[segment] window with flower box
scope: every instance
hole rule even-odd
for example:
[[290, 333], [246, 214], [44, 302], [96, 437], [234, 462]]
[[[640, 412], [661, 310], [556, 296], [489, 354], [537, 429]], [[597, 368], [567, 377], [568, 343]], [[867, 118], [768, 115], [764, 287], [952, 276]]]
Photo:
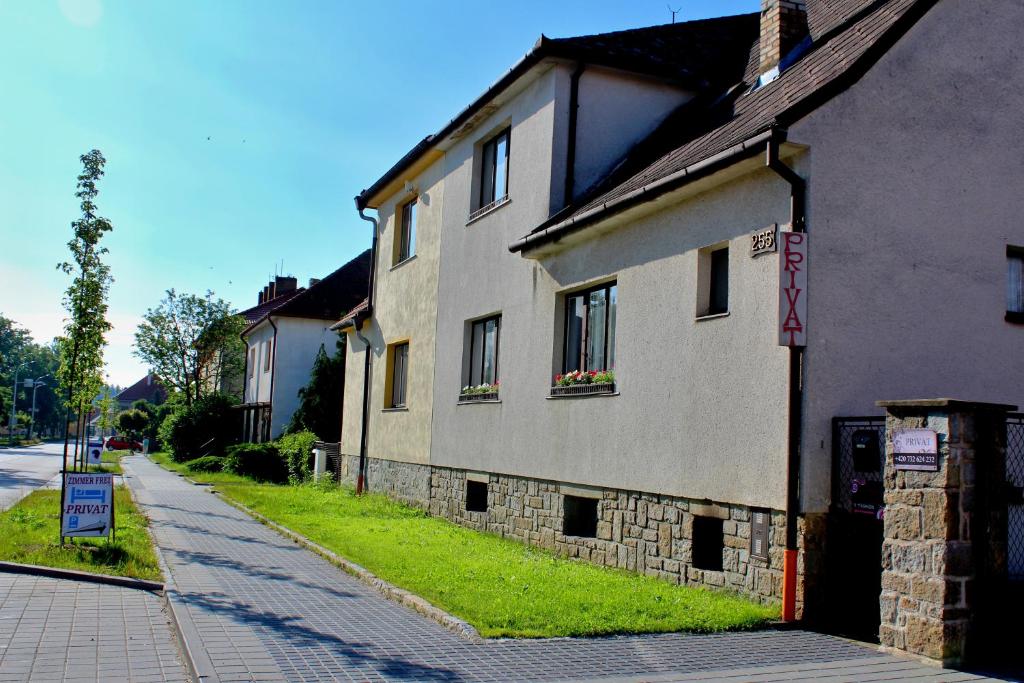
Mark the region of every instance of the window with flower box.
[[466, 379], [467, 383], [460, 392], [460, 401], [496, 400], [498, 396], [499, 380], [499, 355], [501, 314], [472, 322], [470, 326], [469, 353], [469, 370]]
[[563, 372], [556, 376], [552, 395], [567, 395], [612, 392], [614, 387], [615, 330], [617, 302], [617, 283], [610, 282], [565, 296], [565, 316]]

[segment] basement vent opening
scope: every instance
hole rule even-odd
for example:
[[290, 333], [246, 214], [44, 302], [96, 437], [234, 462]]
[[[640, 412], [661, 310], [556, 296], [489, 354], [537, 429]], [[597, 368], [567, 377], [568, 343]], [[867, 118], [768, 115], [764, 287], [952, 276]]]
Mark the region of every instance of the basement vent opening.
[[724, 543], [723, 520], [710, 517], [695, 516], [693, 522], [692, 555], [693, 566], [698, 569], [717, 571], [723, 571], [723, 553]]
[[466, 492], [465, 503], [466, 511], [475, 512], [487, 512], [488, 506], [488, 484], [484, 482], [467, 480], [466, 483]]
[[568, 495], [563, 496], [564, 511], [563, 534], [567, 536], [572, 536], [592, 538], [596, 537], [597, 522], [598, 520], [597, 499], [580, 497]]

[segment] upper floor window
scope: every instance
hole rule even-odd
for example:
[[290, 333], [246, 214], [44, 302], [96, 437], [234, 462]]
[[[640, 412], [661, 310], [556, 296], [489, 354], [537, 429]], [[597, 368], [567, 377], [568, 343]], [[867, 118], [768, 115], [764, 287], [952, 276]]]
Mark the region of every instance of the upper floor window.
[[485, 385], [494, 385], [498, 380], [498, 364], [499, 338], [501, 315], [496, 315], [485, 319], [474, 322], [471, 329], [469, 385], [474, 386]]
[[407, 395], [409, 342], [402, 342], [390, 345], [388, 356], [389, 371], [387, 376], [386, 395], [385, 407], [396, 408], [402, 408], [406, 406]]
[[1024, 247], [1007, 246], [1007, 286], [1006, 321], [1024, 324]]
[[272, 346], [272, 341], [267, 341], [265, 347], [264, 356], [263, 371], [269, 371], [271, 366]]
[[510, 129], [506, 128], [484, 144], [481, 151], [481, 170], [479, 207], [482, 208], [505, 198], [508, 193], [508, 185]]
[[257, 348], [253, 347], [250, 351], [249, 355], [250, 357], [249, 361], [248, 374], [250, 378], [254, 376], [256, 371], [257, 359]]
[[415, 198], [401, 206], [399, 230], [396, 235], [396, 248], [394, 264], [400, 263], [412, 257], [415, 253], [416, 229], [418, 198]]
[[589, 371], [609, 370], [614, 368], [616, 310], [617, 302], [617, 284], [612, 282], [566, 296], [564, 372], [576, 370]]

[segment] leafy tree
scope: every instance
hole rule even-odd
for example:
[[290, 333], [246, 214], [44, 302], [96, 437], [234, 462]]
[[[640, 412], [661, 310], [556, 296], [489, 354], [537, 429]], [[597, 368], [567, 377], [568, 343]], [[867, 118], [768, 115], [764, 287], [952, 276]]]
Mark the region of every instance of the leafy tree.
[[119, 432], [138, 438], [143, 433], [149, 422], [149, 416], [143, 411], [134, 409], [131, 409], [120, 412], [117, 416], [116, 421]]
[[288, 428], [289, 433], [308, 430], [316, 434], [318, 438], [324, 441], [335, 441], [340, 440], [342, 400], [344, 388], [345, 358], [345, 340], [339, 338], [333, 358], [327, 355], [325, 348], [321, 345], [311, 372], [310, 380], [307, 386], [299, 390], [299, 406], [293, 415]]
[[179, 295], [173, 288], [166, 291], [166, 296], [155, 309], [148, 309], [136, 331], [134, 355], [148, 364], [166, 386], [183, 394], [185, 405], [189, 406], [205, 393], [203, 377], [203, 361], [230, 342], [229, 338], [238, 323], [228, 303], [220, 299], [215, 299], [209, 290], [204, 297], [190, 294]]
[[245, 318], [238, 314], [225, 316], [217, 320], [204, 330], [198, 342], [200, 383], [206, 392], [213, 391], [241, 395], [246, 355], [246, 345], [241, 335], [247, 325]]
[[54, 344], [38, 344], [33, 342], [29, 332], [10, 319], [0, 315], [0, 421], [6, 426], [10, 416], [12, 389], [15, 372], [18, 368], [17, 407], [31, 415], [33, 388], [26, 386], [24, 380], [37, 379], [42, 380], [35, 390], [36, 410], [33, 433], [56, 432], [62, 420], [62, 410], [54, 388], [56, 384], [56, 375], [59, 364], [58, 353]]
[[[98, 215], [95, 200], [98, 194], [97, 183], [104, 174], [105, 159], [100, 151], [95, 149], [80, 157], [84, 169], [78, 177], [76, 197], [80, 199], [81, 217], [71, 223], [74, 235], [67, 244], [73, 260], [59, 263], [57, 268], [74, 277], [64, 297], [64, 305], [69, 315], [65, 328], [65, 334], [58, 342], [60, 361], [57, 375], [65, 394], [67, 408], [81, 411], [92, 402], [102, 384], [103, 351], [106, 335], [112, 327], [106, 319], [109, 287], [112, 280], [109, 267], [101, 260], [108, 250], [99, 245], [102, 236], [114, 228], [109, 220]], [[66, 426], [64, 456], [66, 461], [68, 446], [68, 429]]]
[[117, 405], [109, 388], [105, 388], [101, 398], [95, 403], [95, 407], [99, 413], [97, 424], [98, 428], [101, 430], [101, 434], [108, 433], [115, 427], [117, 418], [116, 409]]
[[226, 448], [237, 441], [241, 431], [240, 413], [232, 408], [238, 402], [234, 397], [220, 393], [211, 393], [202, 396], [191, 404], [177, 403], [160, 426], [159, 437], [162, 446], [170, 451], [175, 461], [183, 462], [206, 455], [218, 455], [224, 453]]

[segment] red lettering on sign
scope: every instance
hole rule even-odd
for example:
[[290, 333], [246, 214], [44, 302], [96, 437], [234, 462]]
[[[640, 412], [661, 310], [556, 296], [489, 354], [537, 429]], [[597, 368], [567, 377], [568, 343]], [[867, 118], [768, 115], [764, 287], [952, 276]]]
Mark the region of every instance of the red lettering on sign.
[[806, 289], [806, 234], [787, 232], [780, 235], [783, 243], [780, 266], [780, 344], [788, 346], [802, 346], [805, 342], [805, 329], [806, 301], [804, 293]]

